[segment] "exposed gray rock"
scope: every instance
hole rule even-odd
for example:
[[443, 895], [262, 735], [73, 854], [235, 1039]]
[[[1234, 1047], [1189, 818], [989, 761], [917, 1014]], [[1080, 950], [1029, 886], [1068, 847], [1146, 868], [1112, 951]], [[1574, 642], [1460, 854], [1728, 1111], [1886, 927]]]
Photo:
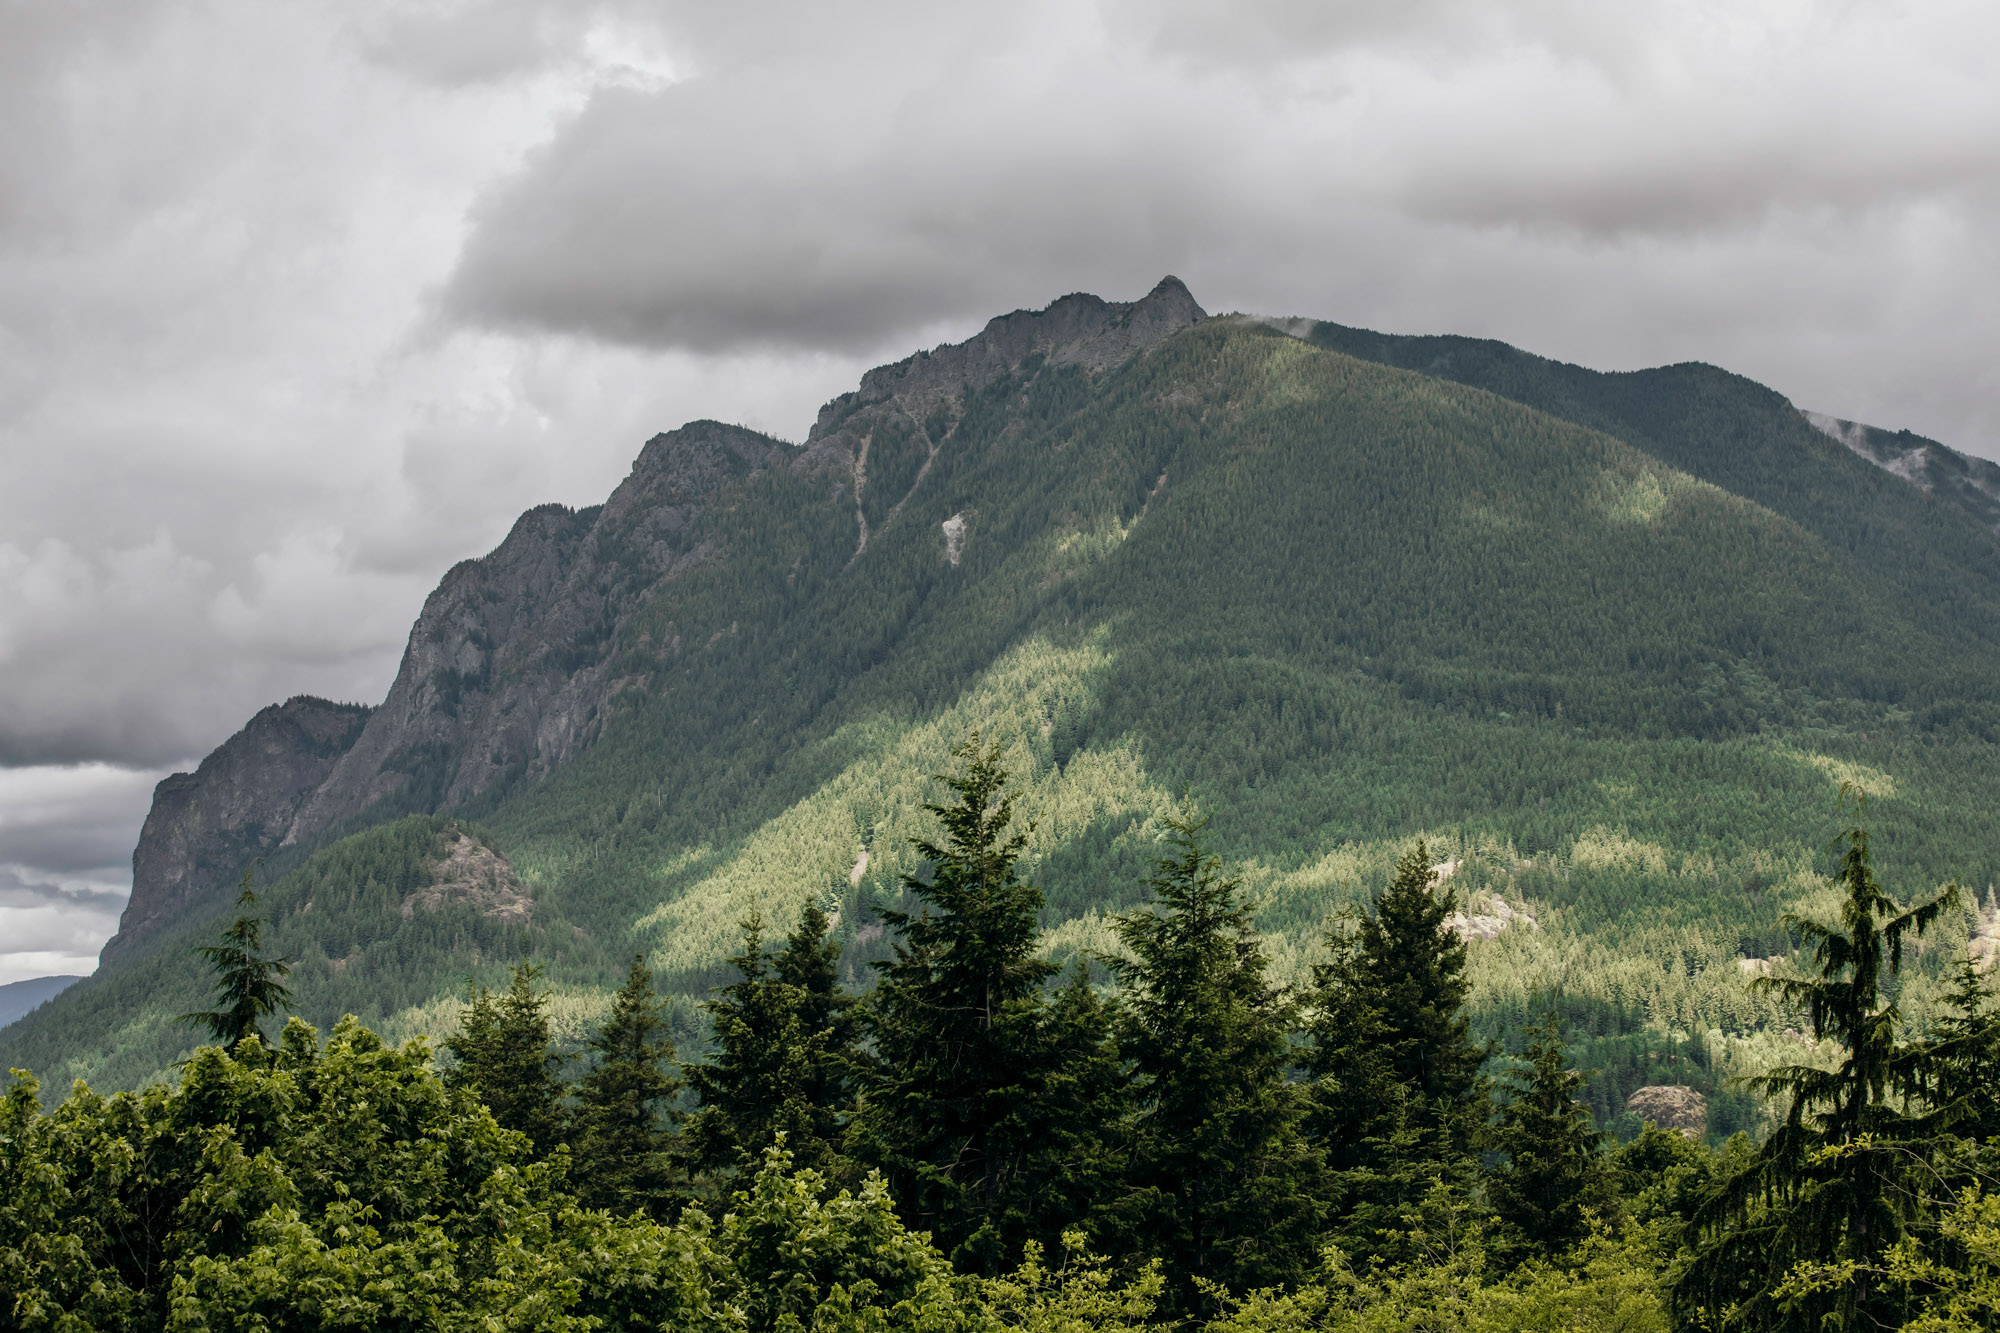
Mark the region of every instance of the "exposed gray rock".
[[1207, 317], [1180, 279], [1168, 275], [1138, 302], [1110, 303], [1088, 293], [1065, 296], [1041, 311], [1020, 310], [991, 319], [981, 333], [963, 343], [946, 345], [867, 372], [858, 390], [835, 398], [822, 409], [807, 443], [815, 443], [839, 429], [859, 408], [890, 403], [920, 427], [939, 406], [950, 406], [968, 391], [986, 387], [1039, 352], [1052, 365], [1077, 365], [1096, 372], [1113, 367]]
[[1655, 1085], [1638, 1089], [1627, 1099], [1626, 1110], [1661, 1129], [1678, 1132], [1688, 1139], [1699, 1139], [1707, 1131], [1706, 1099], [1695, 1089], [1682, 1085]]
[[506, 858], [460, 830], [451, 838], [444, 855], [432, 867], [429, 883], [406, 898], [400, 908], [403, 919], [410, 919], [419, 910], [434, 912], [453, 902], [470, 903], [487, 916], [517, 924], [526, 924], [532, 915], [533, 902]]
[[116, 934], [104, 947], [107, 959], [238, 873], [251, 859], [278, 846], [296, 817], [355, 741], [371, 712], [367, 707], [301, 696], [266, 708], [201, 762], [195, 773], [175, 773], [158, 784], [134, 854], [133, 889]]
[[796, 450], [754, 431], [704, 420], [654, 438], [643, 448], [631, 472], [603, 506], [577, 511], [550, 504], [526, 513], [491, 555], [454, 566], [428, 600], [410, 636], [397, 678], [358, 741], [290, 824], [285, 841], [305, 841], [386, 801], [398, 809], [429, 811], [458, 805], [508, 780], [545, 777], [591, 739], [599, 710], [611, 690], [602, 662], [624, 620], [659, 583], [720, 554], [692, 537], [693, 519], [727, 487]]

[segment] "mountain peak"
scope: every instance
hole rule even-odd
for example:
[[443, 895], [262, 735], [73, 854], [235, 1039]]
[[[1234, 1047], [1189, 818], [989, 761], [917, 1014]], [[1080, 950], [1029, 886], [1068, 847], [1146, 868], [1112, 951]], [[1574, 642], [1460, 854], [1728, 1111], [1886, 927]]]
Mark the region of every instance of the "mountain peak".
[[1182, 281], [1171, 275], [1162, 278], [1143, 298], [1132, 302], [1109, 302], [1088, 292], [1065, 295], [1041, 310], [1018, 310], [992, 318], [979, 334], [961, 343], [943, 345], [867, 372], [858, 390], [835, 398], [822, 409], [807, 442], [816, 442], [834, 432], [856, 409], [893, 400], [914, 421], [923, 422], [940, 403], [988, 385], [1038, 353], [1053, 365], [1076, 365], [1095, 372], [1119, 365], [1165, 338], [1208, 318]]

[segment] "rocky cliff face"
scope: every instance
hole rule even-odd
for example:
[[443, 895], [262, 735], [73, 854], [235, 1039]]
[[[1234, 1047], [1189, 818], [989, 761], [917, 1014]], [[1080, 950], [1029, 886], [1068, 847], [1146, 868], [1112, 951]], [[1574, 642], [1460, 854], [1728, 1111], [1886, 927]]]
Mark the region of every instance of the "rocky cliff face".
[[630, 474], [603, 506], [576, 512], [550, 505], [528, 512], [490, 555], [455, 566], [428, 600], [412, 632], [397, 678], [358, 740], [301, 809], [284, 836], [288, 844], [306, 840], [364, 814], [452, 808], [512, 780], [543, 778], [593, 737], [601, 707], [617, 684], [607, 678], [604, 661], [624, 620], [659, 583], [725, 553], [691, 538], [691, 519], [735, 483], [796, 451], [756, 431], [699, 421], [648, 442]]
[[[275, 846], [312, 843], [345, 828], [410, 812], [452, 809], [515, 782], [546, 777], [594, 739], [607, 703], [624, 683], [610, 677], [610, 655], [628, 618], [664, 583], [730, 553], [698, 533], [697, 518], [761, 470], [780, 466], [823, 477], [856, 504], [856, 558], [866, 551], [871, 521], [878, 532], [895, 520], [947, 442], [966, 399], [1032, 358], [1095, 373], [1117, 365], [1205, 317], [1183, 284], [1168, 277], [1141, 301], [1114, 304], [1085, 294], [996, 318], [976, 337], [868, 372], [858, 390], [827, 404], [803, 448], [739, 427], [701, 420], [646, 443], [629, 475], [602, 506], [576, 511], [552, 504], [528, 511], [494, 552], [452, 568], [424, 605], [387, 698], [371, 712], [302, 699], [266, 710], [191, 773], [160, 783], [135, 859], [134, 898], [106, 957]], [[879, 463], [893, 440], [903, 464], [870, 488], [871, 448]]]
[[231, 879], [252, 858], [270, 850], [286, 835], [303, 804], [314, 794], [361, 733], [371, 709], [301, 696], [266, 708], [207, 757], [193, 773], [176, 773], [160, 782], [134, 854], [133, 889], [116, 935], [104, 948], [107, 959], [170, 918], [190, 902]]

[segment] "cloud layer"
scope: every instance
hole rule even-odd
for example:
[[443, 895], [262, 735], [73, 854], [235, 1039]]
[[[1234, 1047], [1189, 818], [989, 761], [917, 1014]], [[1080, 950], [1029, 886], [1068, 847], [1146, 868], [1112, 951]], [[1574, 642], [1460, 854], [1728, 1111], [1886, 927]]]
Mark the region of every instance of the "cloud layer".
[[0, 923], [21, 923], [0, 975], [67, 957], [105, 923], [153, 779], [200, 757], [263, 705], [297, 692], [379, 699], [421, 599], [449, 563], [488, 548], [529, 504], [601, 500], [649, 434], [703, 415], [794, 436], [867, 366], [1073, 289], [1130, 299], [1174, 271], [1208, 308], [1313, 315], [1401, 331], [1481, 333], [1602, 368], [1701, 358], [1759, 377], [1806, 405], [2000, 455], [2000, 77], [2000, 11], [1974, 0], [1878, 7], [1828, 0], [1611, 6], [1589, 1], [1027, 0], [998, 4], [480, 0], [29, 0], [0, 15], [0, 504], [0, 889]]

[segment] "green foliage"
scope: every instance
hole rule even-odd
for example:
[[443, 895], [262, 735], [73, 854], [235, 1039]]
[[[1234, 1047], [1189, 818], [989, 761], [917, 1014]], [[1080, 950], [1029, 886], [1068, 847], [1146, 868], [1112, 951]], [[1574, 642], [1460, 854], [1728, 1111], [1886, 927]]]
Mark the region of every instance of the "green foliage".
[[1421, 840], [1397, 860], [1394, 877], [1365, 914], [1331, 927], [1327, 941], [1331, 961], [1316, 967], [1305, 1064], [1314, 1081], [1311, 1128], [1336, 1176], [1332, 1200], [1346, 1243], [1361, 1255], [1402, 1251], [1403, 1215], [1426, 1193], [1446, 1183], [1467, 1192], [1486, 1113], [1487, 1088], [1480, 1070], [1488, 1052], [1472, 1042], [1467, 1014], [1466, 944], [1445, 927], [1454, 906]]
[[785, 1329], [896, 1330], [930, 1333], [976, 1326], [974, 1295], [923, 1234], [909, 1232], [901, 1223], [882, 1176], [871, 1173], [857, 1194], [847, 1190], [832, 1193], [823, 1175], [809, 1168], [793, 1172], [782, 1140], [769, 1149], [749, 1191], [738, 1192], [714, 1239], [718, 1250], [729, 1262], [733, 1280], [719, 1294], [743, 1312], [746, 1333], [777, 1333]]
[[1917, 1066], [1928, 1078], [1925, 1094], [1928, 1103], [1942, 1108], [1955, 1134], [1981, 1145], [2000, 1138], [2000, 1012], [1995, 1011], [1991, 986], [1976, 959], [1968, 956], [1960, 962], [1944, 1000], [1942, 1016], [1929, 1033]]
[[713, 1026], [714, 1050], [709, 1062], [689, 1067], [688, 1078], [702, 1105], [687, 1123], [685, 1152], [695, 1169], [714, 1172], [757, 1163], [783, 1135], [789, 1155], [800, 1165], [838, 1178], [849, 1173], [838, 1148], [852, 1108], [852, 1081], [858, 1020], [854, 997], [839, 988], [837, 945], [828, 939], [829, 921], [816, 905], [807, 904], [783, 950], [768, 956], [763, 947], [761, 918], [755, 913], [743, 923], [744, 950], [730, 961], [739, 976], [706, 1005]]
[[[1786, 1117], [1744, 1169], [1729, 1179], [1701, 1215], [1707, 1239], [1676, 1293], [1681, 1306], [1749, 1328], [1817, 1329], [1832, 1321], [1844, 1328], [1895, 1323], [1902, 1303], [1879, 1279], [1884, 1252], [1927, 1221], [1935, 1180], [1934, 1160], [1950, 1127], [1952, 1108], [1925, 1111], [1926, 1049], [1900, 1040], [1901, 1017], [1884, 988], [1901, 963], [1907, 937], [1921, 934], [1958, 896], [1953, 885], [1920, 906], [1906, 908], [1884, 892], [1874, 875], [1868, 833], [1857, 826], [1847, 831], [1839, 876], [1844, 892], [1838, 927], [1790, 914], [1785, 924], [1814, 944], [1815, 975], [1768, 978], [1764, 984], [1804, 1010], [1814, 1040], [1831, 1040], [1840, 1054], [1835, 1067], [1784, 1065], [1758, 1081], [1766, 1092], [1789, 1099]], [[1791, 1277], [1800, 1264], [1833, 1276], [1802, 1284]]]
[[41, 1112], [31, 1080], [17, 1080], [3, 1105], [6, 1192], [0, 1199], [0, 1272], [5, 1272], [8, 1326], [26, 1330], [395, 1329], [674, 1327], [725, 1329], [730, 1321], [706, 1296], [718, 1264], [700, 1235], [584, 1212], [561, 1189], [561, 1168], [532, 1159], [527, 1138], [501, 1129], [477, 1100], [439, 1081], [420, 1042], [394, 1050], [349, 1019], [323, 1045], [295, 1018], [273, 1051], [251, 1037], [234, 1054], [204, 1047], [186, 1064], [180, 1085], [104, 1099], [81, 1085], [50, 1114]]
[[584, 1203], [622, 1213], [648, 1209], [658, 1215], [670, 1210], [674, 1136], [670, 1120], [671, 1105], [682, 1083], [666, 1069], [676, 1053], [663, 1008], [644, 963], [635, 957], [625, 986], [616, 996], [610, 1017], [587, 1045], [593, 1061], [577, 1087], [573, 1118], [574, 1174]]
[[251, 1036], [260, 1036], [259, 1020], [288, 1006], [292, 997], [282, 980], [289, 972], [289, 958], [266, 958], [260, 953], [263, 919], [250, 914], [258, 902], [251, 885], [254, 868], [244, 871], [238, 901], [240, 914], [224, 932], [221, 943], [202, 946], [195, 952], [215, 975], [216, 1010], [181, 1014], [180, 1021], [205, 1026], [213, 1038], [232, 1052]]
[[1129, 1209], [1149, 1251], [1164, 1258], [1177, 1280], [1176, 1305], [1199, 1310], [1205, 1282], [1239, 1290], [1292, 1280], [1310, 1264], [1317, 1227], [1320, 1161], [1301, 1133], [1303, 1098], [1286, 1076], [1296, 1007], [1268, 978], [1264, 952], [1237, 879], [1227, 878], [1203, 840], [1207, 820], [1188, 808], [1166, 822], [1173, 853], [1159, 862], [1149, 884], [1152, 906], [1121, 918], [1116, 929], [1130, 957], [1114, 966], [1125, 993], [1124, 1053], [1134, 1066], [1137, 1116]]
[[479, 985], [462, 1017], [460, 1030], [444, 1043], [455, 1062], [445, 1076], [451, 1087], [473, 1091], [491, 1110], [500, 1126], [526, 1135], [537, 1152], [546, 1154], [568, 1138], [569, 1124], [561, 1075], [562, 1057], [552, 1050], [545, 994], [535, 987], [542, 971], [537, 964], [523, 963], [512, 969], [510, 988], [499, 996]]
[[998, 750], [975, 737], [958, 751], [963, 772], [939, 778], [958, 799], [925, 807], [943, 827], [943, 843], [916, 842], [930, 873], [905, 877], [905, 888], [932, 910], [883, 914], [901, 936], [864, 1013], [875, 1051], [864, 1073], [864, 1104], [854, 1126], [857, 1156], [885, 1170], [899, 1197], [954, 1253], [965, 1251], [984, 1267], [997, 1269], [1014, 1236], [1024, 1160], [1037, 1149], [1035, 1087], [1042, 1074], [1043, 985], [1055, 968], [1034, 955], [1041, 893], [1016, 873], [1025, 834], [1009, 830], [1013, 817]]
[[1492, 1132], [1491, 1144], [1506, 1160], [1491, 1176], [1489, 1187], [1497, 1219], [1513, 1239], [1531, 1252], [1547, 1258], [1572, 1247], [1587, 1235], [1593, 1222], [1616, 1211], [1602, 1150], [1602, 1135], [1592, 1127], [1589, 1111], [1575, 1097], [1585, 1079], [1569, 1067], [1559, 1025], [1553, 1017], [1532, 1035], [1527, 1051], [1528, 1070], [1518, 1078]]

